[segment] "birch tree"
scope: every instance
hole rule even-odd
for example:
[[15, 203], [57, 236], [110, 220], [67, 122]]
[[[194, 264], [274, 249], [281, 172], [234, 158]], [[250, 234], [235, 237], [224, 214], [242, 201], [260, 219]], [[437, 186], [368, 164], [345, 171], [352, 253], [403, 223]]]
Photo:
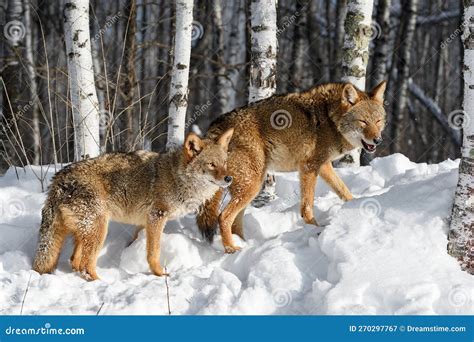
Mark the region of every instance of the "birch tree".
[[99, 105], [94, 80], [89, 24], [89, 0], [66, 0], [64, 6], [64, 27], [66, 46], [66, 50], [73, 118], [74, 124], [74, 150], [75, 160], [79, 160], [94, 157], [100, 154], [99, 127]]
[[276, 89], [276, 72], [277, 50], [277, 39], [276, 32], [277, 28], [276, 19], [276, 0], [253, 0], [250, 7], [251, 17], [251, 62], [250, 71], [249, 102], [251, 103], [264, 99], [273, 95]]
[[173, 148], [184, 143], [186, 113], [188, 102], [188, 90], [189, 68], [191, 52], [192, 29], [193, 19], [193, 0], [176, 0], [176, 30], [174, 46], [174, 58], [170, 86], [169, 103], [170, 101], [168, 124], [167, 149]]
[[[276, 0], [253, 0], [250, 7], [251, 35], [251, 60], [250, 73], [249, 96], [249, 104], [269, 97], [275, 93], [276, 87], [277, 36], [276, 9]], [[257, 207], [263, 206], [275, 197], [275, 181], [273, 175], [267, 175], [260, 193], [254, 200], [252, 204]]]
[[[343, 81], [352, 83], [361, 90], [365, 90], [366, 76], [366, 72], [369, 55], [368, 48], [372, 30], [371, 28], [373, 5], [373, 0], [347, 0], [347, 12], [344, 24], [344, 40], [342, 56], [342, 67]], [[360, 166], [360, 149], [355, 149], [347, 154], [338, 162], [338, 166]]]
[[464, 58], [463, 73], [464, 89], [463, 106], [464, 112], [453, 112], [449, 117], [451, 124], [457, 129], [463, 128], [463, 138], [462, 155], [459, 170], [459, 177], [452, 212], [449, 236], [448, 251], [451, 255], [458, 259], [462, 268], [472, 274], [474, 274], [474, 160], [474, 1], [464, 1], [464, 19], [462, 40], [464, 48]]

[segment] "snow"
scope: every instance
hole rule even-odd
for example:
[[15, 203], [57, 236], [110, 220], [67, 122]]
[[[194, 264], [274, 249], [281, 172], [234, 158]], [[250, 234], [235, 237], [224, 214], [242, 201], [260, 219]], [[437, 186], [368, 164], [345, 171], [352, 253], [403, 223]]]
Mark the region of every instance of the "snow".
[[[458, 162], [449, 160], [433, 165], [413, 163], [399, 153], [388, 157], [375, 159], [369, 167], [338, 169], [339, 173], [357, 198], [344, 204], [321, 179], [318, 183], [315, 201], [315, 215], [322, 227], [306, 226], [299, 216], [299, 185], [296, 173], [277, 174], [277, 199], [269, 206], [258, 209], [249, 207], [244, 218], [247, 241], [235, 238], [243, 250], [233, 255], [224, 255], [219, 236], [211, 246], [201, 239], [191, 215], [168, 223], [162, 241], [162, 263], [172, 275], [167, 279], [155, 277], [149, 272], [145, 256], [145, 239], [144, 232], [129, 246], [134, 230], [131, 226], [111, 223], [107, 240], [98, 261], [98, 272], [103, 280], [87, 282], [71, 271], [68, 261], [72, 248], [70, 240], [64, 249], [57, 269], [53, 274], [41, 276], [31, 269], [39, 228], [41, 207], [46, 196], [31, 169], [17, 169], [20, 181], [12, 168], [0, 181], [0, 314], [19, 314], [25, 291], [28, 286], [22, 314], [96, 314], [102, 306], [99, 314], [168, 314], [168, 298], [172, 314], [474, 314], [474, 277], [461, 271], [456, 261], [446, 253], [448, 220], [450, 214], [457, 177]], [[51, 166], [47, 174], [47, 183], [55, 170]]]

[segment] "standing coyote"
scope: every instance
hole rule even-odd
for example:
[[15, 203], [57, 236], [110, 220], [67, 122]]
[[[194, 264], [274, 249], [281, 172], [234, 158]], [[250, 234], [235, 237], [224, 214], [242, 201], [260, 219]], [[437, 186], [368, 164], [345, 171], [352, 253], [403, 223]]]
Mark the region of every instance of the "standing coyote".
[[230, 187], [231, 200], [219, 215], [218, 211], [222, 190], [218, 191], [211, 200], [206, 202], [197, 219], [198, 225], [204, 236], [211, 242], [219, 223], [224, 247], [227, 253], [233, 253], [240, 248], [235, 246], [232, 239], [232, 232], [243, 238], [243, 218], [245, 208], [258, 193], [265, 175], [269, 170], [282, 172], [299, 171], [301, 192], [301, 215], [306, 223], [317, 224], [313, 214], [314, 191], [317, 175], [321, 176], [343, 200], [349, 200], [353, 198], [349, 190], [333, 169], [331, 162], [354, 148], [362, 147], [371, 154], [382, 141], [381, 133], [385, 124], [385, 112], [383, 106], [383, 98], [386, 85], [385, 80], [368, 93], [361, 91], [349, 83], [335, 83], [316, 86], [305, 92], [274, 96], [233, 111], [220, 117], [212, 124], [206, 136], [212, 139], [230, 127], [234, 127], [235, 132], [229, 146], [228, 172], [235, 179]]
[[147, 258], [151, 271], [156, 275], [160, 276], [165, 274], [160, 264], [160, 237], [167, 220], [172, 219], [196, 210], [205, 200], [209, 199], [221, 188], [229, 186], [233, 178], [227, 175], [226, 163], [228, 145], [233, 133], [233, 129], [227, 129], [216, 139], [201, 139], [194, 133], [189, 133], [181, 150], [175, 150], [162, 155], [153, 152], [141, 151], [129, 153], [110, 153], [91, 159], [72, 164], [59, 171], [53, 178], [48, 197], [43, 208], [38, 249], [32, 268], [41, 274], [54, 271], [66, 236], [71, 233], [75, 239], [75, 246], [71, 261], [72, 270], [79, 271], [84, 278], [92, 280], [99, 279], [96, 270], [96, 259], [106, 237], [109, 219], [145, 227], [147, 242]]

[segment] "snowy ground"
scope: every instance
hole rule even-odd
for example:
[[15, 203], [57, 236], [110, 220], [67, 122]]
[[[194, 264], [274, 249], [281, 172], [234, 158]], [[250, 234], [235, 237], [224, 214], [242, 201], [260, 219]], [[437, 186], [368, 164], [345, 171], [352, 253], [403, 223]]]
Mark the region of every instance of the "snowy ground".
[[[162, 243], [162, 261], [172, 275], [168, 278], [169, 302], [172, 314], [474, 314], [474, 277], [460, 271], [456, 261], [446, 254], [447, 224], [457, 176], [457, 162], [449, 160], [436, 165], [414, 164], [399, 154], [373, 161], [372, 166], [338, 171], [357, 199], [343, 204], [323, 181], [319, 181], [315, 202], [316, 218], [323, 227], [317, 228], [304, 224], [299, 215], [298, 179], [296, 174], [282, 174], [277, 177], [277, 191], [279, 198], [269, 207], [248, 209], [245, 218], [247, 242], [240, 242], [244, 249], [235, 255], [224, 255], [219, 238], [212, 247], [201, 240], [192, 216], [168, 223]], [[71, 271], [68, 261], [71, 251], [70, 240], [62, 254], [58, 269], [54, 274], [41, 276], [30, 270], [40, 221], [40, 211], [45, 195], [31, 170], [17, 170], [21, 181], [12, 168], [0, 181], [0, 314], [19, 314], [24, 300], [23, 314], [106, 314], [168, 314], [167, 286], [164, 279], [149, 274], [145, 256], [145, 240], [143, 234], [129, 248], [133, 227], [111, 223], [107, 240], [98, 262], [101, 281], [87, 282]], [[50, 168], [47, 179], [54, 172]]]

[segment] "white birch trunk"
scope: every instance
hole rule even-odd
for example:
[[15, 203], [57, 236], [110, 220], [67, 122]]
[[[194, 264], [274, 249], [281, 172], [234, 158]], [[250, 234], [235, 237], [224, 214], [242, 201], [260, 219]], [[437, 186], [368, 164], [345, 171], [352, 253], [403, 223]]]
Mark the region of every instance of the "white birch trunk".
[[251, 3], [251, 63], [250, 72], [249, 101], [250, 103], [264, 99], [273, 95], [276, 89], [276, 73], [277, 51], [277, 45], [276, 0], [253, 0]]
[[462, 38], [464, 49], [464, 62], [463, 73], [464, 83], [463, 114], [454, 112], [455, 115], [450, 115], [449, 119], [454, 128], [463, 128], [463, 138], [462, 155], [459, 170], [459, 177], [454, 202], [452, 213], [448, 249], [449, 253], [458, 259], [462, 268], [472, 274], [474, 274], [474, 161], [474, 32], [474, 1], [464, 1], [464, 10], [463, 33]]
[[100, 152], [99, 123], [99, 105], [94, 80], [89, 24], [89, 0], [66, 0], [64, 6], [64, 25], [68, 68], [73, 118], [74, 122], [75, 153], [75, 160], [90, 158], [97, 156]]
[[[368, 47], [371, 34], [371, 26], [373, 6], [373, 0], [347, 0], [347, 12], [344, 27], [345, 32], [342, 56], [342, 80], [353, 84], [361, 90], [365, 90], [366, 74], [366, 70], [369, 57]], [[338, 166], [342, 167], [349, 166], [360, 166], [360, 149], [355, 149], [347, 154], [338, 162]]]
[[[276, 85], [277, 42], [277, 0], [253, 0], [250, 7], [251, 35], [251, 60], [250, 73], [249, 96], [249, 104], [269, 97], [275, 93]], [[275, 181], [273, 175], [268, 174], [259, 195], [252, 201], [252, 205], [256, 207], [260, 207], [266, 204], [275, 198]]]
[[174, 59], [172, 69], [169, 100], [170, 102], [169, 111], [168, 126], [167, 147], [168, 149], [176, 147], [184, 143], [186, 114], [188, 102], [188, 84], [191, 49], [193, 14], [193, 0], [177, 0], [176, 5], [176, 30], [174, 46]]

